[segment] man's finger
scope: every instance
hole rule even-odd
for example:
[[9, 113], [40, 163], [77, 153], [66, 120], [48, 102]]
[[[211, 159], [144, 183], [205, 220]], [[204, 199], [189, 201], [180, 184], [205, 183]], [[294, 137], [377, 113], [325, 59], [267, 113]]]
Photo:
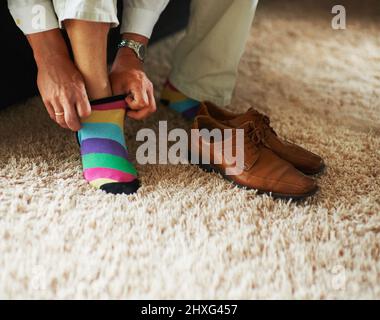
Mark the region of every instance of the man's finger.
[[91, 114], [91, 106], [87, 97], [87, 95], [85, 96], [81, 95], [81, 96], [77, 98], [76, 107], [77, 113], [80, 118], [86, 118], [90, 116]]
[[149, 104], [149, 99], [147, 94], [145, 90], [138, 89], [138, 90], [135, 89], [131, 91], [131, 93], [126, 97], [126, 101], [129, 107], [134, 110], [140, 110], [147, 107]]
[[147, 94], [149, 99], [149, 108], [151, 113], [152, 113], [156, 112], [157, 108], [155, 99], [153, 91], [153, 88], [150, 88], [150, 90], [147, 90]]
[[127, 116], [133, 119], [137, 120], [141, 120], [147, 118], [151, 113], [155, 112], [157, 108], [156, 105], [155, 96], [154, 98], [153, 89], [145, 91], [148, 98], [148, 107], [146, 107], [140, 110], [132, 110], [128, 112], [127, 111]]
[[64, 115], [64, 119], [68, 128], [73, 131], [79, 131], [81, 127], [74, 103], [67, 100], [63, 100], [62, 105], [63, 103]]
[[48, 113], [50, 118], [54, 121], [56, 122], [56, 119], [54, 109], [52, 105], [47, 101], [44, 101], [44, 104], [46, 109]]
[[145, 110], [135, 111], [131, 111], [127, 112], [127, 116], [132, 119], [137, 120], [142, 120], [146, 118], [147, 118], [150, 113], [148, 109], [143, 109]]
[[136, 111], [128, 111], [127, 114], [128, 117], [133, 119], [136, 120], [142, 120], [146, 118], [152, 113], [150, 109], [148, 108], [144, 108], [144, 109]]
[[52, 106], [54, 110], [54, 114], [55, 120], [62, 128], [68, 129], [68, 127], [66, 123], [64, 115], [64, 111], [63, 106], [58, 102], [60, 101], [56, 101], [52, 103]]

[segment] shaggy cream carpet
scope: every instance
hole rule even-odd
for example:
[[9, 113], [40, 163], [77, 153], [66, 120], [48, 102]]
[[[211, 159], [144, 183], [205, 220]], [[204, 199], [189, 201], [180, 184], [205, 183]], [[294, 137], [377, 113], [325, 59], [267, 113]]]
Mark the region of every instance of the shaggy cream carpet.
[[[376, 1], [347, 2], [347, 30], [331, 30], [331, 1], [318, 1], [318, 6], [312, 5], [313, 1], [264, 1], [260, 4], [245, 55], [241, 63], [238, 84], [231, 110], [241, 111], [252, 105], [269, 114], [277, 131], [287, 138], [323, 155], [328, 165], [328, 172], [318, 179], [321, 189], [319, 194], [305, 203], [284, 202], [233, 187], [215, 174], [209, 174], [189, 165], [157, 165], [139, 166], [142, 183], [142, 189], [135, 196], [112, 196], [92, 189], [82, 180], [80, 159], [73, 133], [60, 129], [51, 122], [38, 98], [0, 112], [0, 298], [298, 298], [380, 298], [380, 40], [379, 5]], [[155, 84], [158, 92], [169, 70], [172, 49], [182, 35], [177, 35], [151, 47], [147, 69]], [[126, 135], [131, 149], [136, 150], [135, 130], [144, 127], [157, 128], [158, 120], [169, 119], [172, 127], [187, 126], [177, 115], [160, 110], [155, 116], [143, 123], [128, 122]]]

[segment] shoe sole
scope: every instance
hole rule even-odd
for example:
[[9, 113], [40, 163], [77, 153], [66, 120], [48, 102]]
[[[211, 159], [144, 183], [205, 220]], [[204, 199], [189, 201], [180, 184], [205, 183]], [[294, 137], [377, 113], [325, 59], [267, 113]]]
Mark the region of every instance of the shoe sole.
[[327, 168], [326, 164], [324, 164], [317, 173], [311, 174], [311, 175], [315, 177], [319, 177], [325, 174], [327, 170]]
[[307, 175], [315, 177], [319, 177], [325, 174], [327, 170], [327, 167], [324, 163], [324, 165], [320, 167], [320, 169], [314, 172], [309, 172], [296, 167], [296, 169], [297, 169], [306, 175]]
[[[244, 188], [248, 190], [255, 190], [260, 194], [266, 194], [270, 196], [275, 199], [288, 200], [301, 201], [316, 194], [319, 189], [317, 185], [316, 188], [309, 192], [301, 195], [294, 195], [271, 192], [270, 192], [242, 185], [239, 184], [223, 173], [220, 169], [213, 166], [209, 164], [194, 164], [200, 168], [204, 171], [210, 173], [215, 173], [219, 174], [226, 180], [236, 186], [240, 188]], [[190, 151], [188, 155], [189, 159], [189, 163], [191, 164], [191, 155]]]

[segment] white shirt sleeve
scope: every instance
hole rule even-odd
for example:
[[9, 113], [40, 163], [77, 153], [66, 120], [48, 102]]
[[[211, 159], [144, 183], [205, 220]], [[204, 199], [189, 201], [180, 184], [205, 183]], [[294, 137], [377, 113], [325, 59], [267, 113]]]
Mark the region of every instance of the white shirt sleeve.
[[8, 0], [8, 7], [13, 18], [17, 26], [22, 30], [24, 34], [31, 34], [51, 30], [59, 27], [56, 15], [55, 14], [53, 5], [51, 0]]
[[135, 33], [150, 38], [154, 27], [159, 17], [162, 12], [166, 7], [170, 0], [123, 0], [124, 2], [123, 16], [122, 18], [121, 33]]

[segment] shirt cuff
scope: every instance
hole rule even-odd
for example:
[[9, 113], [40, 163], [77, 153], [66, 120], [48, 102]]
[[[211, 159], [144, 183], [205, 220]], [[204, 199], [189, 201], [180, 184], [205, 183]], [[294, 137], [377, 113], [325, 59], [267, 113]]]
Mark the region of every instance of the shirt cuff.
[[53, 5], [51, 1], [40, 1], [42, 2], [27, 5], [23, 6], [10, 6], [9, 10], [17, 26], [21, 29], [24, 34], [30, 34], [42, 32], [54, 29], [59, 27], [58, 21], [54, 11]]
[[123, 18], [120, 33], [134, 33], [150, 38], [154, 27], [157, 22], [161, 12], [155, 12], [150, 10], [138, 8], [126, 7], [123, 12]]

